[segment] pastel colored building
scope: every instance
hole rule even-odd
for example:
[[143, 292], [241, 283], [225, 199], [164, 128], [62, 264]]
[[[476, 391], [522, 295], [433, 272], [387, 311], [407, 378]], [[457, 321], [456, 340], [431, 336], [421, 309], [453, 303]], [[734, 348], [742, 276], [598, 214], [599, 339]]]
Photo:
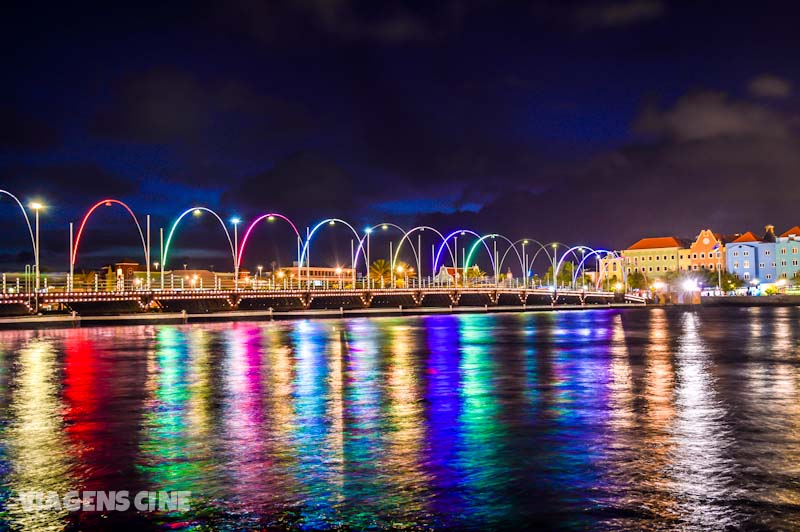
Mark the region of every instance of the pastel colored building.
[[796, 276], [800, 276], [800, 226], [796, 226], [786, 231], [776, 238], [775, 247], [776, 274], [778, 279], [794, 280]]
[[761, 284], [771, 284], [777, 280], [776, 245], [776, 239], [773, 226], [767, 226], [764, 237], [759, 238], [753, 233], [748, 231], [726, 246], [726, 266], [728, 271], [746, 282]]
[[610, 282], [615, 283], [624, 283], [626, 277], [625, 270], [625, 258], [610, 255], [606, 255], [599, 260], [599, 277], [600, 283]]
[[680, 238], [670, 237], [643, 238], [622, 252], [625, 262], [626, 273], [640, 272], [644, 275], [648, 283], [672, 271], [678, 271], [680, 266], [680, 253], [686, 246]]
[[687, 250], [680, 253], [684, 256], [681, 266], [681, 270], [687, 271], [689, 270], [693, 271], [704, 270], [714, 271], [725, 268], [725, 245], [722, 237], [714, 233], [709, 229], [704, 229], [698, 235]]

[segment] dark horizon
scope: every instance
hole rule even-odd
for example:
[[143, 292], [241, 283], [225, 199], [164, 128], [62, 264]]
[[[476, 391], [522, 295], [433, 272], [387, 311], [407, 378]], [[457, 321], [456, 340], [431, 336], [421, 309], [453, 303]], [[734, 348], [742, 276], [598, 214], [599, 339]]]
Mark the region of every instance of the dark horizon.
[[[0, 186], [28, 202], [39, 199], [49, 207], [42, 215], [42, 267], [67, 269], [68, 229], [94, 202], [110, 196], [127, 202], [141, 218], [152, 214], [152, 254], [157, 255], [159, 226], [166, 229], [183, 209], [199, 204], [247, 221], [270, 210], [291, 216], [303, 228], [331, 215], [347, 219], [358, 229], [384, 221], [487, 232], [621, 249], [643, 237], [672, 235], [691, 239], [704, 227], [723, 234], [762, 231], [768, 223], [782, 231], [798, 224], [800, 149], [796, 68], [792, 63], [799, 47], [794, 20], [784, 2], [765, 2], [757, 8], [727, 4], [725, 9], [657, 0], [486, 3], [453, 0], [439, 3], [299, 0], [128, 9], [103, 5], [36, 10], [20, 5], [5, 10], [2, 36], [6, 73], [0, 115]], [[122, 209], [96, 213], [81, 245], [90, 268], [110, 259], [137, 256], [137, 231]], [[225, 237], [206, 219], [204, 229], [187, 227], [175, 252], [200, 266], [224, 264]], [[7, 270], [28, 262], [29, 240], [17, 209], [5, 198], [0, 199], [0, 221], [6, 229], [0, 252], [0, 268]], [[252, 242], [253, 261], [292, 261], [292, 236], [283, 229], [259, 231]], [[338, 260], [336, 253], [349, 253], [349, 235], [333, 232], [317, 253], [320, 260]]]

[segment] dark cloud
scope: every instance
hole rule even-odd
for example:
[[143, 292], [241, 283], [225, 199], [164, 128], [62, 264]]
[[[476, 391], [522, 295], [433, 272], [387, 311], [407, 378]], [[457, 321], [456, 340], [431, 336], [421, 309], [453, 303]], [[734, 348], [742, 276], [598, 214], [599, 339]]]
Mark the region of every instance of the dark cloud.
[[13, 165], [0, 169], [0, 181], [11, 190], [24, 191], [26, 199], [40, 198], [54, 208], [71, 210], [86, 204], [86, 208], [101, 195], [105, 197], [124, 197], [138, 192], [138, 187], [136, 183], [94, 163], [74, 163], [28, 164]]
[[[501, 194], [478, 212], [431, 216], [426, 220], [444, 227], [470, 225], [480, 231], [507, 231], [509, 236], [555, 239], [621, 248], [643, 237], [669, 235], [693, 238], [702, 227], [728, 233], [762, 229], [765, 224], [772, 223], [781, 228], [797, 224], [796, 206], [800, 199], [800, 189], [795, 185], [800, 169], [800, 139], [770, 109], [712, 94], [704, 96], [689, 95], [672, 106], [651, 116], [652, 110], [645, 110], [638, 120], [659, 134], [657, 141], [610, 150], [587, 161], [565, 169], [547, 190], [532, 190], [522, 185]], [[766, 116], [778, 121], [776, 125], [769, 125]], [[691, 108], [700, 116], [692, 116]]]
[[748, 89], [752, 95], [759, 97], [781, 99], [788, 98], [792, 93], [792, 83], [785, 79], [769, 74], [762, 74], [752, 79], [748, 85]]
[[791, 122], [787, 116], [774, 110], [767, 106], [746, 101], [733, 101], [725, 94], [720, 92], [700, 91], [683, 96], [671, 109], [660, 109], [653, 105], [648, 105], [636, 122], [636, 129], [642, 133], [660, 138], [681, 141], [692, 141], [723, 136], [785, 138], [791, 131]]
[[134, 72], [124, 75], [111, 86], [110, 101], [99, 108], [90, 126], [94, 134], [120, 141], [157, 144], [172, 143], [196, 146], [212, 139], [233, 150], [278, 137], [306, 133], [315, 127], [310, 114], [299, 104], [262, 94], [243, 81], [234, 79], [203, 80], [181, 69], [160, 68], [141, 72]]
[[60, 140], [57, 130], [44, 121], [23, 113], [18, 108], [6, 107], [0, 107], [0, 152], [23, 151], [43, 151], [56, 147]]
[[414, 2], [395, 0], [376, 2], [360, 0], [285, 0], [273, 1], [240, 0], [227, 3], [219, 16], [232, 28], [241, 28], [263, 43], [278, 44], [285, 42], [299, 42], [305, 39], [319, 39], [343, 43], [364, 42], [388, 44], [422, 43], [439, 40], [459, 29], [468, 6], [477, 3], [460, 0], [447, 0], [439, 2]]
[[223, 195], [222, 201], [256, 213], [273, 210], [296, 216], [308, 217], [310, 212], [316, 217], [352, 215], [355, 209], [363, 205], [368, 194], [381, 187], [382, 183], [360, 181], [336, 163], [316, 153], [303, 151], [295, 153], [283, 159], [271, 168], [267, 170], [244, 179], [238, 186], [229, 188]]
[[575, 21], [578, 26], [585, 29], [620, 27], [658, 18], [666, 12], [665, 3], [659, 0], [630, 0], [628, 1], [596, 2], [590, 2], [577, 8], [574, 13]]

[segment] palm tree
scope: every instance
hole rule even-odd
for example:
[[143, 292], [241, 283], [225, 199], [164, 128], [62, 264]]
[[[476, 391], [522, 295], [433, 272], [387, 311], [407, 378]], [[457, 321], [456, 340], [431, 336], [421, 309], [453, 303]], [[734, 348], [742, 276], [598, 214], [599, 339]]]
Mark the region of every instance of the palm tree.
[[391, 266], [389, 262], [383, 259], [378, 259], [371, 264], [369, 273], [371, 280], [379, 281], [381, 288], [384, 288], [386, 284], [390, 283], [391, 279]]

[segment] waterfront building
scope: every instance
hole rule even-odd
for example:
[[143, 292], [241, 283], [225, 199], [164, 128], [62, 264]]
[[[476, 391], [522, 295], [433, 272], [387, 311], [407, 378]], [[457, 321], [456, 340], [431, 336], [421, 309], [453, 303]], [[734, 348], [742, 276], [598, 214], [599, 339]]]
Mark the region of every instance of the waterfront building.
[[664, 276], [669, 272], [678, 271], [680, 266], [680, 253], [687, 247], [685, 242], [675, 236], [663, 237], [643, 238], [622, 252], [624, 260], [626, 274], [637, 272], [642, 273], [648, 281], [648, 283]]
[[775, 248], [776, 244], [776, 237], [774, 231], [774, 226], [768, 225], [765, 229], [765, 235], [759, 239], [755, 234], [749, 231], [743, 234], [732, 242], [726, 248], [726, 266], [729, 271], [744, 281], [755, 285], [760, 284], [773, 284], [777, 279]]
[[800, 226], [796, 226], [786, 231], [776, 238], [775, 247], [776, 277], [779, 279], [794, 280], [796, 276], [800, 276]]
[[613, 289], [615, 283], [625, 283], [625, 258], [611, 255], [607, 255], [599, 260], [599, 280], [601, 285], [605, 288]]
[[725, 268], [725, 239], [720, 235], [714, 233], [709, 229], [703, 229], [698, 235], [687, 250], [681, 252], [682, 257], [680, 267], [681, 271], [692, 271], [705, 270], [714, 271]]

